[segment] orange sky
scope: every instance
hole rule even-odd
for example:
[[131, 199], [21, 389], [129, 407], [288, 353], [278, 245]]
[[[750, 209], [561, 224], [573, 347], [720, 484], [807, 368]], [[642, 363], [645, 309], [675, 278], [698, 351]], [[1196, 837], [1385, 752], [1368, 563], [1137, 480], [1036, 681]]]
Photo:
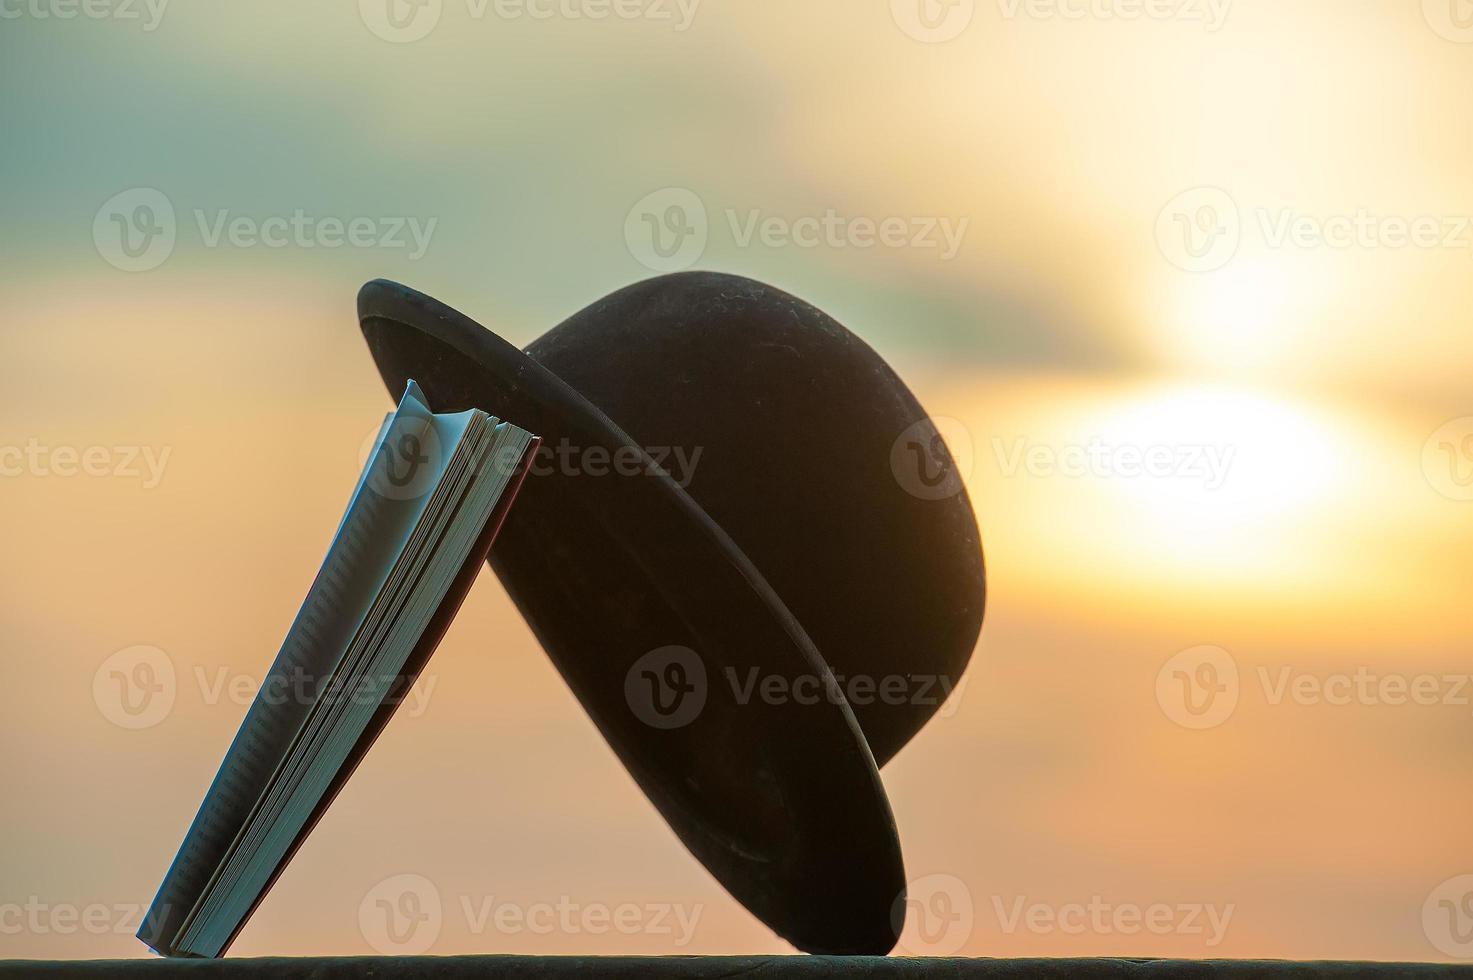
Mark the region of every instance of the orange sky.
[[[246, 706], [229, 692], [264, 672], [320, 560], [357, 471], [359, 446], [389, 405], [353, 322], [356, 286], [384, 274], [435, 294], [523, 343], [589, 301], [653, 271], [624, 234], [647, 194], [683, 188], [707, 214], [701, 266], [767, 278], [829, 310], [899, 366], [962, 459], [987, 550], [991, 595], [982, 641], [958, 698], [884, 771], [917, 894], [966, 911], [938, 940], [913, 916], [902, 949], [994, 956], [1099, 954], [1437, 960], [1473, 956], [1446, 915], [1473, 875], [1467, 556], [1473, 541], [1473, 405], [1466, 377], [1473, 205], [1465, 101], [1473, 49], [1436, 3], [1233, 2], [1221, 23], [1048, 15], [1051, 5], [980, 4], [950, 40], [917, 41], [888, 4], [824, 0], [782, 12], [705, 0], [684, 32], [656, 22], [477, 18], [451, 2], [423, 41], [385, 42], [352, 9], [166, 10], [157, 28], [23, 18], [0, 39], [0, 73], [23, 72], [34, 95], [3, 106], [6, 328], [0, 332], [0, 466], [34, 446], [43, 462], [0, 477], [4, 664], [0, 717], [8, 792], [0, 796], [0, 956], [142, 956], [127, 910], [150, 899]], [[484, 574], [428, 670], [423, 710], [399, 716], [234, 946], [235, 955], [375, 952], [361, 909], [404, 874], [429, 884], [442, 907], [432, 952], [739, 953], [789, 950], [712, 883], [625, 776], [489, 574]], [[264, 219], [300, 208], [326, 215], [437, 219], [427, 252], [211, 244], [195, 213]], [[740, 239], [751, 216], [787, 223], [832, 212], [849, 219], [934, 219], [967, 228], [953, 257], [932, 250]], [[124, 273], [92, 235], [101, 204], [134, 188], [157, 188], [177, 211], [177, 244], [157, 269]], [[119, 725], [95, 692], [103, 662], [143, 646], [175, 672], [170, 707], [148, 728]], [[512, 928], [495, 911], [577, 907], [681, 910], [690, 929]], [[1204, 717], [1185, 683], [1237, 678]], [[66, 453], [96, 447], [106, 475], [64, 475]], [[102, 927], [67, 929], [68, 915], [98, 908]], [[1421, 246], [1398, 241], [1425, 219], [1437, 233]], [[1158, 906], [1166, 928], [1131, 927]], [[1397, 696], [1420, 682], [1428, 704]]]

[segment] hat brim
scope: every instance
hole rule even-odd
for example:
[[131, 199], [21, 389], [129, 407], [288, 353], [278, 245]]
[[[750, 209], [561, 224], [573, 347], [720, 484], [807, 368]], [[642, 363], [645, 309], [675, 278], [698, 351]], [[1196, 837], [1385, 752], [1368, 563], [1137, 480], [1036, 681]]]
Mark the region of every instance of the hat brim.
[[[583, 458], [596, 448], [604, 468], [534, 467], [493, 550], [491, 564], [553, 661], [613, 750], [689, 851], [749, 910], [797, 948], [816, 953], [882, 954], [894, 947], [904, 904], [904, 871], [894, 821], [868, 744], [824, 661], [802, 628], [741, 549], [635, 441], [593, 404], [530, 356], [457, 311], [402, 285], [378, 279], [365, 285], [357, 298], [361, 330], [391, 396], [415, 379], [440, 413], [479, 408], [538, 434], [551, 450], [570, 445]], [[639, 701], [640, 663], [654, 665], [653, 684], [676, 661], [690, 692], [700, 685], [694, 717], [653, 718]], [[619, 459], [640, 464], [612, 472], [606, 463]]]

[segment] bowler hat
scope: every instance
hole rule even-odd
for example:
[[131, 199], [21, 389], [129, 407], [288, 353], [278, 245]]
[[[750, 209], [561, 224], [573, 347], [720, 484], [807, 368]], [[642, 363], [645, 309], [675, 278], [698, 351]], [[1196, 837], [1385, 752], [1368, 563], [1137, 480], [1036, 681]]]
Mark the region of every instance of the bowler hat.
[[885, 953], [896, 941], [906, 885], [898, 838], [878, 770], [920, 729], [964, 671], [982, 626], [985, 581], [979, 531], [950, 453], [917, 399], [875, 351], [820, 310], [774, 287], [728, 274], [684, 273], [631, 284], [573, 316], [522, 350], [436, 300], [390, 281], [370, 281], [358, 295], [360, 327], [391, 395], [415, 379], [439, 413], [481, 408], [542, 436], [545, 445], [494, 548], [490, 563], [551, 659], [624, 765], [691, 853], [747, 908], [797, 948], [818, 953]]

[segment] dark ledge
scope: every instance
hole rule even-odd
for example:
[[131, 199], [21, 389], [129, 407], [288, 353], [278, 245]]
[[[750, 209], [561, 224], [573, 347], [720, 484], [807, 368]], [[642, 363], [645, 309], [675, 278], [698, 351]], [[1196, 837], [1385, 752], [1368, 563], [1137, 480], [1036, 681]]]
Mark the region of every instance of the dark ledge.
[[1473, 965], [1225, 960], [1079, 959], [971, 959], [843, 958], [795, 956], [684, 957], [578, 957], [452, 956], [444, 957], [356, 957], [224, 959], [220, 960], [0, 961], [0, 977], [65, 977], [180, 976], [218, 978], [283, 978], [287, 980], [332, 980], [363, 976], [386, 980], [504, 977], [513, 980], [601, 980], [605, 978], [672, 978], [676, 980], [725, 980], [729, 978], [819, 980], [831, 977], [900, 978], [913, 977], [1000, 980], [1173, 980], [1177, 978], [1225, 978], [1229, 980], [1349, 978], [1473, 978]]

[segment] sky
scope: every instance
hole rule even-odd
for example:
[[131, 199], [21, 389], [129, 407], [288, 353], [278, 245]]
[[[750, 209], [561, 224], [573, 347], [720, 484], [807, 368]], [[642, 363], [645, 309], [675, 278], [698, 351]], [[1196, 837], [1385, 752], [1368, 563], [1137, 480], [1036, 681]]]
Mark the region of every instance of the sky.
[[[1002, 956], [1098, 955], [1456, 960], [1473, 958], [1472, 631], [1466, 613], [1473, 526], [1473, 396], [1468, 377], [1473, 244], [1473, 28], [1462, 0], [814, 0], [786, 5], [718, 0], [406, 0], [221, 6], [157, 0], [0, 0], [0, 291], [0, 526], [10, 558], [1, 568], [0, 957], [141, 957], [133, 932], [325, 551], [387, 398], [354, 321], [356, 288], [382, 275], [439, 297], [522, 346], [607, 292], [662, 272], [708, 268], [767, 280], [827, 310], [895, 365], [945, 433], [975, 506], [990, 570], [987, 620], [963, 688], [885, 770], [914, 900], [900, 953]], [[605, 746], [490, 573], [485, 573], [400, 714], [241, 935], [232, 954], [508, 953], [791, 953], [688, 856]], [[386, 929], [375, 911], [408, 895], [435, 912], [407, 933]], [[120, 701], [119, 675], [163, 685], [156, 701]]]

